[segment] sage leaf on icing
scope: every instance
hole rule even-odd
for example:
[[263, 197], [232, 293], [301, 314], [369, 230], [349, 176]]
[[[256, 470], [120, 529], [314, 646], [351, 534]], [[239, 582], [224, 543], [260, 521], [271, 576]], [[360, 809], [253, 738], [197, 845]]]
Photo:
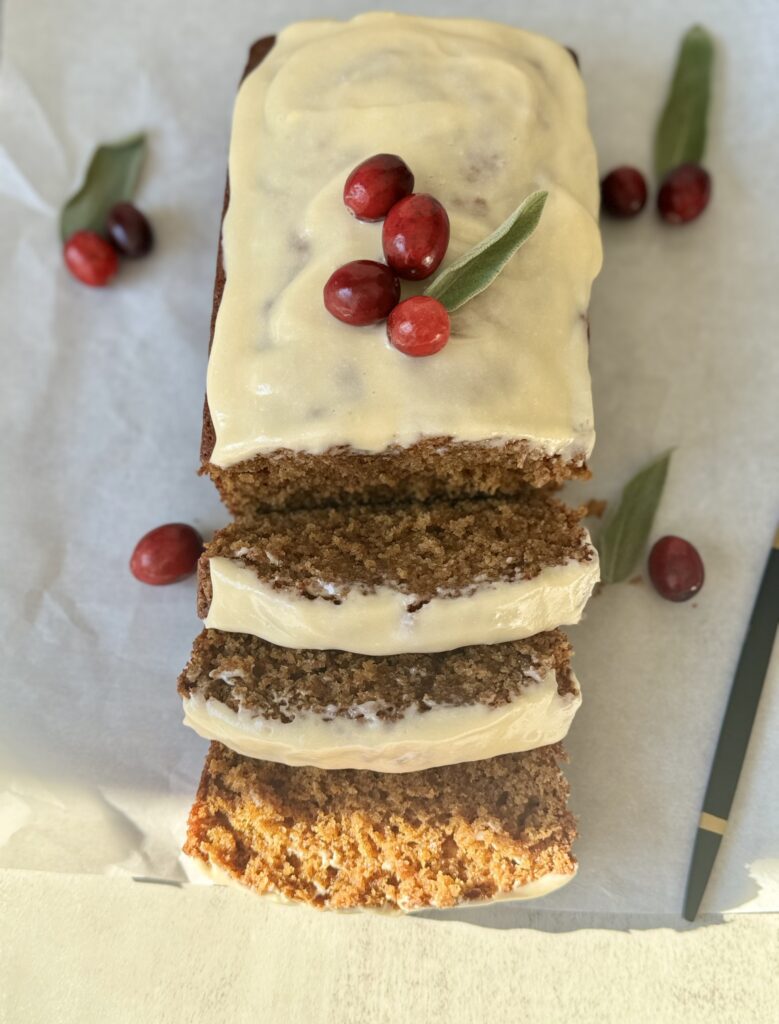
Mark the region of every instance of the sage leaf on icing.
[[632, 574], [646, 547], [656, 511], [662, 495], [672, 451], [669, 450], [638, 473], [625, 487], [617, 510], [607, 522], [597, 542], [600, 560], [601, 578], [604, 583], [615, 583], [623, 581]]
[[669, 94], [658, 124], [655, 140], [655, 169], [658, 179], [681, 164], [689, 162], [701, 163], [705, 150], [714, 48], [713, 39], [702, 26], [693, 26], [683, 37]]
[[68, 200], [60, 215], [60, 232], [63, 242], [78, 230], [91, 230], [103, 234], [109, 210], [118, 202], [130, 200], [135, 192], [146, 149], [145, 135], [140, 133], [115, 143], [100, 145], [92, 156], [84, 181], [79, 191]]
[[538, 224], [548, 195], [547, 191], [536, 191], [526, 198], [512, 214], [490, 235], [441, 272], [425, 290], [425, 294], [439, 300], [450, 312], [455, 310], [488, 287], [496, 278], [510, 259], [531, 235]]

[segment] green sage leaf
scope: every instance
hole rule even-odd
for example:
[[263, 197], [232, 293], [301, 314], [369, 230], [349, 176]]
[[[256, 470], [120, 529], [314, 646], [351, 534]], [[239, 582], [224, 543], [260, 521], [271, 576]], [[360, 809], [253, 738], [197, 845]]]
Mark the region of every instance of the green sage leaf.
[[683, 37], [669, 94], [657, 128], [655, 139], [655, 172], [660, 179], [668, 172], [683, 163], [692, 162], [701, 163], [705, 151], [714, 49], [713, 39], [702, 26], [693, 26]]
[[672, 451], [669, 450], [638, 473], [625, 487], [617, 510], [607, 522], [596, 543], [599, 551], [602, 581], [606, 583], [617, 583], [625, 580], [633, 573], [646, 547], [656, 511], [662, 495]]
[[107, 216], [112, 206], [118, 202], [130, 200], [135, 192], [146, 149], [145, 135], [140, 133], [115, 143], [101, 145], [97, 148], [91, 160], [83, 184], [77, 193], [70, 198], [62, 210], [60, 218], [60, 232], [63, 242], [78, 230], [91, 230], [100, 233], [104, 232]]
[[506, 264], [533, 232], [538, 224], [548, 195], [547, 191], [536, 191], [526, 198], [512, 214], [490, 235], [441, 272], [425, 290], [425, 294], [438, 300], [451, 312], [484, 290], [495, 280]]

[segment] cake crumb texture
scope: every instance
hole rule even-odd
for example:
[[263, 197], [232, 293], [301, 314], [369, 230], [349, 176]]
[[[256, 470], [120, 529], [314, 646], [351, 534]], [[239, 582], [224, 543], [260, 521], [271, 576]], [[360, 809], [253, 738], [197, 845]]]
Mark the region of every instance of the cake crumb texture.
[[219, 531], [206, 547], [201, 564], [198, 613], [206, 617], [212, 596], [207, 560], [212, 557], [235, 558], [273, 588], [295, 591], [307, 597], [337, 602], [353, 589], [367, 594], [384, 585], [412, 597], [420, 605], [438, 596], [454, 597], [472, 592], [481, 584], [533, 579], [545, 568], [563, 565], [572, 560], [589, 563], [596, 555], [581, 521], [585, 508], [570, 508], [543, 492], [530, 491], [515, 499], [470, 499], [422, 504], [324, 509], [266, 514], [247, 524], [238, 521]]
[[196, 638], [189, 663], [179, 678], [178, 688], [183, 700], [193, 696], [217, 701], [237, 712], [242, 709], [265, 718], [290, 722], [301, 712], [330, 717], [360, 718], [365, 707], [371, 707], [377, 717], [387, 722], [400, 719], [409, 711], [426, 712], [436, 706], [480, 705], [496, 708], [516, 699], [543, 676], [555, 671], [560, 695], [579, 692], [570, 668], [571, 648], [566, 636], [557, 629], [525, 640], [461, 648], [451, 652], [370, 656], [335, 650], [301, 650], [279, 647], [251, 635], [206, 629]]
[[278, 510], [446, 498], [521, 494], [525, 489], [558, 486], [571, 479], [587, 479], [590, 475], [583, 453], [566, 461], [558, 456], [548, 456], [523, 440], [513, 440], [499, 446], [488, 443], [461, 442], [448, 438], [426, 438], [407, 447], [392, 446], [375, 455], [345, 447], [334, 447], [321, 454], [282, 450], [258, 456], [224, 469], [209, 461], [215, 439], [209, 413], [204, 420], [201, 473], [208, 473], [230, 513], [239, 518], [249, 518], [267, 511]]
[[565, 755], [560, 744], [524, 753], [397, 776], [365, 771], [298, 768], [249, 759], [212, 742], [190, 818], [184, 853], [222, 870], [252, 890], [327, 909], [415, 909], [453, 906], [464, 901], [489, 900], [550, 874], [571, 875], [576, 869], [570, 846], [576, 834], [574, 818], [567, 809], [568, 785], [558, 765]]

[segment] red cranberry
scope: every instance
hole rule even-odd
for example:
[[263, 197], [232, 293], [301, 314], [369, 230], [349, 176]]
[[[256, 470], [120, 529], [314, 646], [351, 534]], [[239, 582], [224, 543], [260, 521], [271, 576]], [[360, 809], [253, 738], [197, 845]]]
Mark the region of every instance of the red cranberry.
[[121, 202], [114, 205], [109, 213], [106, 224], [107, 233], [114, 246], [126, 257], [135, 258], [147, 255], [153, 246], [153, 235], [150, 223], [143, 213], [132, 204], [128, 202]]
[[377, 221], [383, 219], [395, 203], [413, 191], [414, 177], [410, 169], [400, 157], [392, 154], [377, 154], [360, 163], [350, 174], [345, 183], [343, 195], [344, 203], [357, 219], [367, 221]]
[[421, 295], [406, 299], [395, 306], [388, 319], [387, 330], [390, 343], [404, 354], [415, 357], [426, 356], [436, 353], [446, 345], [450, 335], [450, 319], [447, 309], [437, 300], [431, 297]]
[[331, 275], [324, 288], [324, 304], [328, 311], [336, 318], [346, 323], [358, 326], [374, 324], [386, 318], [400, 298], [400, 283], [391, 269], [385, 264], [369, 260], [356, 260], [343, 265]]
[[429, 277], [437, 268], [445, 255], [449, 240], [449, 220], [445, 209], [435, 198], [426, 194], [413, 194], [402, 199], [392, 207], [384, 223], [382, 237], [384, 254], [390, 266], [403, 278], [417, 280]]
[[663, 220], [671, 224], [682, 224], [693, 220], [701, 214], [708, 204], [711, 193], [711, 177], [704, 168], [694, 163], [688, 163], [681, 165], [668, 173], [663, 180], [657, 199], [658, 211]]
[[656, 542], [652, 548], [649, 557], [649, 574], [654, 587], [662, 597], [670, 601], [681, 602], [690, 599], [701, 589], [704, 581], [704, 567], [700, 555], [694, 546], [684, 539], [674, 536], [665, 536]]
[[644, 177], [638, 169], [628, 166], [620, 166], [608, 173], [601, 182], [601, 190], [602, 202], [604, 210], [613, 216], [619, 218], [629, 218], [637, 215], [645, 206], [647, 199], [647, 185]]
[[106, 286], [117, 272], [119, 264], [117, 252], [109, 242], [93, 231], [82, 230], [75, 233], [66, 241], [64, 248], [64, 256], [65, 262], [72, 275], [85, 284], [96, 287]]
[[180, 523], [170, 523], [158, 527], [149, 532], [137, 543], [130, 560], [130, 568], [133, 575], [142, 582], [153, 585], [163, 585], [173, 583], [194, 573], [203, 548], [203, 542], [199, 533], [191, 526]]

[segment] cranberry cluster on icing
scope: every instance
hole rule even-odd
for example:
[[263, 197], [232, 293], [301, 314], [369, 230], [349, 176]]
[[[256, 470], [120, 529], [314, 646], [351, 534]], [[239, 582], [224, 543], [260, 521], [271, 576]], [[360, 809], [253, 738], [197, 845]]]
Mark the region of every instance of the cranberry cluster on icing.
[[440, 350], [448, 341], [450, 330], [449, 316], [445, 307], [433, 297], [417, 296], [400, 302], [400, 279], [416, 281], [425, 279], [435, 272], [445, 255], [449, 240], [449, 218], [443, 205], [431, 195], [413, 192], [414, 175], [402, 159], [394, 154], [377, 154], [360, 163], [347, 177], [343, 194], [344, 204], [357, 219], [369, 222], [384, 220], [381, 240], [386, 263], [369, 260], [354, 260], [340, 267], [328, 279], [323, 292], [325, 308], [338, 320], [356, 326], [372, 325], [389, 318], [387, 330], [390, 344], [409, 356], [426, 356]]

